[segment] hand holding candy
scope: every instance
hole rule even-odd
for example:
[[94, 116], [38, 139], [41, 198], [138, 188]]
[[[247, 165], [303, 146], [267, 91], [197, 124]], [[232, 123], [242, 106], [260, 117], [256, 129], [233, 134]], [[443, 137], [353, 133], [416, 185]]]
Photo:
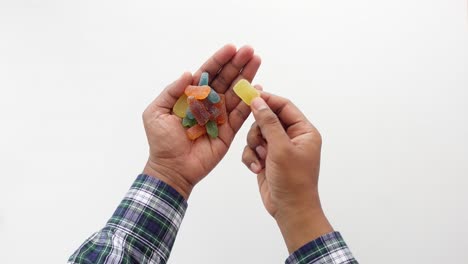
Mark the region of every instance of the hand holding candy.
[[[260, 65], [260, 58], [254, 54], [253, 49], [247, 46], [238, 50], [232, 45], [226, 45], [205, 62], [193, 76], [189, 73], [185, 73], [177, 80], [166, 88], [148, 107], [143, 114], [143, 118], [150, 149], [150, 155], [144, 173], [160, 179], [173, 187], [187, 199], [194, 185], [206, 176], [216, 165], [226, 153], [235, 135], [250, 113], [250, 108], [237, 97], [231, 88], [240, 79], [252, 81]], [[179, 99], [184, 93], [186, 88], [191, 85], [198, 86], [200, 79], [207, 78], [201, 74], [206, 71], [211, 80], [209, 85], [219, 96], [219, 102], [212, 105], [216, 106], [224, 100], [226, 114], [223, 120], [218, 120], [219, 114], [216, 121], [218, 125], [217, 138], [212, 138], [216, 133], [212, 123], [208, 124], [211, 136], [206, 135], [200, 137], [194, 141], [190, 140], [187, 136], [186, 128], [181, 124], [181, 118], [171, 112], [176, 103], [184, 104], [188, 102], [188, 97]], [[197, 133], [206, 133], [206, 128], [200, 129], [198, 124], [188, 129], [198, 129]], [[210, 94], [205, 99], [210, 99]], [[186, 126], [192, 126], [186, 122]]]
[[328, 221], [321, 207], [318, 190], [318, 182], [322, 139], [318, 131], [295, 105], [289, 100], [263, 91], [260, 98], [256, 98], [251, 101], [251, 105], [256, 122], [252, 126], [247, 137], [247, 145], [244, 150], [242, 160], [249, 169], [257, 175], [258, 184], [262, 200], [266, 209], [277, 221], [290, 253], [296, 251], [299, 247], [320, 236], [333, 231], [332, 227]]

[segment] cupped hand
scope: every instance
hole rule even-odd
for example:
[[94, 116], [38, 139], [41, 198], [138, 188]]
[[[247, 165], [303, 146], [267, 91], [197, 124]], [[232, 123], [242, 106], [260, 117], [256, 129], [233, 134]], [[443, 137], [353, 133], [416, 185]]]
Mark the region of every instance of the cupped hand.
[[[250, 108], [239, 100], [232, 89], [237, 80], [244, 79], [252, 81], [261, 63], [260, 59], [249, 46], [244, 46], [237, 51], [234, 45], [226, 45], [209, 58], [193, 76], [189, 73], [185, 73], [177, 80], [168, 86], [147, 108], [142, 115], [150, 149], [149, 158], [143, 173], [160, 179], [175, 188], [187, 200], [193, 187], [210, 172], [225, 155], [235, 135], [250, 113]], [[182, 127], [180, 118], [172, 113], [172, 108], [177, 100], [181, 96], [188, 85], [197, 85], [202, 72], [208, 72], [210, 77], [210, 86], [219, 93], [225, 94], [228, 117], [228, 121], [219, 126], [219, 137], [214, 139], [205, 135], [191, 142], [186, 135], [186, 129]]]

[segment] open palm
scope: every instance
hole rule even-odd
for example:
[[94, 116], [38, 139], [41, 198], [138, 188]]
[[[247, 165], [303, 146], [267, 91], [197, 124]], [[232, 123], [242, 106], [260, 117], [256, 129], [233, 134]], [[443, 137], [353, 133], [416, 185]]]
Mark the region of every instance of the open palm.
[[[145, 169], [145, 173], [160, 178], [172, 186], [187, 198], [193, 186], [208, 174], [225, 155], [235, 135], [250, 113], [250, 108], [235, 95], [232, 89], [233, 85], [240, 79], [246, 79], [252, 81], [261, 63], [260, 58], [254, 54], [253, 48], [246, 46], [238, 50], [232, 45], [226, 45], [206, 61], [195, 74], [185, 73], [177, 80], [171, 84], [148, 106], [143, 115], [146, 133], [150, 147], [150, 155], [148, 163]], [[219, 126], [219, 137], [214, 139], [205, 135], [193, 141], [189, 140], [186, 134], [185, 128], [182, 127], [180, 118], [171, 113], [172, 107], [188, 85], [196, 85], [202, 72], [208, 72], [211, 80], [209, 85], [219, 93], [225, 94], [228, 120], [225, 124]]]

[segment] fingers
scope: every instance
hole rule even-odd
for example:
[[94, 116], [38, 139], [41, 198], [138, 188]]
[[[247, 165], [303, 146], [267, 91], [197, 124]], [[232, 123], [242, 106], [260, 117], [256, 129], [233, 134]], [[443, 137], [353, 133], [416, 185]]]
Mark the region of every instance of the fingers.
[[228, 112], [230, 112], [238, 105], [241, 100], [240, 99], [234, 92], [232, 88], [240, 79], [245, 79], [251, 82], [254, 78], [261, 64], [261, 59], [258, 55], [254, 55], [250, 61], [246, 64], [242, 71], [232, 82], [232, 84], [230, 88], [225, 91], [226, 99], [226, 108]]
[[237, 132], [248, 117], [249, 116], [251, 111], [249, 107], [244, 103], [239, 103], [238, 106], [229, 113], [228, 121], [230, 125], [234, 132]]
[[216, 75], [223, 67], [227, 63], [236, 55], [236, 47], [232, 44], [227, 44], [217, 51], [199, 68], [194, 75], [194, 80], [192, 84], [197, 85], [200, 78], [202, 72], [208, 72], [210, 77]]
[[192, 76], [190, 72], [185, 72], [182, 76], [171, 84], [166, 87], [150, 105], [150, 107], [154, 112], [165, 113], [170, 113], [172, 108], [179, 97], [183, 94], [186, 87], [192, 83]]
[[262, 163], [257, 156], [255, 151], [250, 148], [247, 145], [244, 149], [242, 157], [242, 162], [253, 172], [257, 174], [260, 173], [263, 168], [263, 164]]
[[253, 48], [249, 46], [245, 46], [240, 48], [235, 55], [228, 63], [224, 65], [222, 69], [213, 79], [210, 83], [212, 88], [214, 89], [219, 93], [224, 93], [228, 89], [235, 78], [239, 75], [242, 70], [246, 65], [252, 58], [254, 54]]
[[[233, 93], [235, 98], [238, 102], [236, 107], [229, 112], [229, 121], [230, 125], [234, 131], [235, 132], [237, 132], [248, 117], [249, 116], [251, 111], [250, 107], [243, 102], [242, 103], [238, 97], [238, 96]], [[261, 91], [263, 88], [259, 85], [255, 85], [255, 88]], [[232, 88], [228, 90], [232, 91]], [[232, 97], [231, 100], [235, 100]]]
[[258, 146], [262, 145], [266, 145], [266, 143], [262, 136], [260, 129], [256, 122], [254, 122], [247, 135], [247, 144], [250, 148], [255, 150], [257, 147]]
[[263, 136], [266, 140], [268, 144], [272, 142], [275, 144], [285, 144], [289, 143], [290, 139], [283, 127], [278, 117], [261, 97], [256, 97], [252, 102], [251, 106], [254, 117], [260, 129]]
[[289, 100], [285, 98], [279, 96], [264, 92], [262, 92], [261, 96], [274, 113], [277, 115], [280, 121], [285, 128], [290, 138], [294, 138], [302, 134], [314, 131], [315, 130], [314, 126], [310, 123], [304, 114]]
[[247, 145], [244, 149], [243, 153], [242, 158], [243, 163], [253, 172], [259, 174], [264, 167], [267, 154], [267, 145], [265, 141], [262, 136], [260, 129], [256, 122], [254, 122], [251, 127], [247, 135]]
[[257, 155], [260, 159], [264, 161], [265, 159], [266, 161], [267, 153], [267, 148], [262, 145], [260, 145], [255, 148]]
[[307, 120], [301, 111], [289, 100], [285, 98], [265, 92], [262, 92], [261, 96], [271, 109], [274, 113], [275, 112], [286, 127], [293, 125], [295, 123], [302, 121]]

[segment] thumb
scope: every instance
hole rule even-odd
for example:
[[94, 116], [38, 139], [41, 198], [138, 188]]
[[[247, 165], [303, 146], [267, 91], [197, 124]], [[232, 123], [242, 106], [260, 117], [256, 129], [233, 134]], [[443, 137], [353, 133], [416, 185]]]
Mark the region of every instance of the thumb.
[[267, 142], [274, 142], [289, 141], [289, 137], [283, 127], [278, 117], [271, 109], [268, 105], [261, 97], [257, 97], [251, 102], [251, 106], [254, 117], [261, 131]]

